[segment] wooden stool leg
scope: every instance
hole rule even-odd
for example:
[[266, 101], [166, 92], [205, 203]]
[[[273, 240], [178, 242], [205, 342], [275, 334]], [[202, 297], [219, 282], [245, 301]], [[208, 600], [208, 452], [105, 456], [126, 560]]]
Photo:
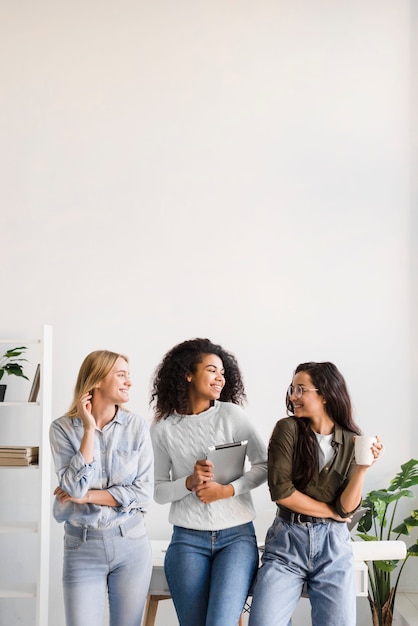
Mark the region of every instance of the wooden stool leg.
[[158, 599], [154, 596], [148, 596], [147, 598], [144, 616], [144, 623], [143, 621], [144, 626], [154, 626], [155, 622], [158, 605]]
[[170, 599], [172, 597], [168, 595], [148, 595], [147, 598], [143, 621], [143, 626], [155, 626], [155, 623], [158, 606], [158, 602], [162, 600]]

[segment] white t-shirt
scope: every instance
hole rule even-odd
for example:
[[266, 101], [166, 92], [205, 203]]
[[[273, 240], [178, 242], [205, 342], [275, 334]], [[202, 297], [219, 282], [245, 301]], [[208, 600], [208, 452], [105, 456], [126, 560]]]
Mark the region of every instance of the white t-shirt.
[[318, 460], [319, 464], [319, 472], [331, 461], [334, 455], [334, 449], [331, 444], [334, 433], [327, 435], [322, 435], [315, 432], [315, 433], [319, 448]]

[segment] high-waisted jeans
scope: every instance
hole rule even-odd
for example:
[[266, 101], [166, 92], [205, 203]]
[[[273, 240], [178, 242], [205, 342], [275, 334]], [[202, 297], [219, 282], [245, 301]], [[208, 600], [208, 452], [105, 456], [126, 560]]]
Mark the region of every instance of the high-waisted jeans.
[[255, 583], [249, 621], [249, 626], [286, 626], [291, 623], [291, 618], [306, 581], [312, 609], [312, 626], [356, 626], [356, 600], [353, 563], [353, 554], [347, 524], [330, 521], [325, 523], [288, 523], [277, 516], [267, 533], [265, 550]]
[[253, 524], [249, 523], [218, 531], [200, 531], [174, 526], [172, 538], [165, 559], [165, 572], [179, 621], [180, 626], [237, 626], [244, 605], [257, 568], [259, 558]]
[[63, 581], [66, 626], [103, 626], [106, 597], [108, 592], [110, 620], [111, 626], [140, 626], [149, 586], [152, 568], [152, 551], [146, 531], [142, 514], [137, 514], [123, 525], [108, 529], [96, 529], [88, 530], [65, 523]]

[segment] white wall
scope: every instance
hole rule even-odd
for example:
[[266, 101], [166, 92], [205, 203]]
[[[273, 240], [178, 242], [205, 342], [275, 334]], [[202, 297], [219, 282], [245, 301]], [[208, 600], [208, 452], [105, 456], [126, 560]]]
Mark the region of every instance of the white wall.
[[[154, 1], [26, 2], [0, 3], [1, 46], [0, 155], [2, 217], [0, 231], [2, 302], [0, 321], [2, 335], [18, 336], [23, 330], [38, 331], [44, 322], [54, 325], [54, 416], [60, 416], [68, 407], [80, 362], [89, 351], [103, 347], [130, 354], [134, 384], [130, 407], [151, 418], [148, 401], [150, 375], [166, 350], [179, 340], [205, 335], [236, 353], [246, 379], [249, 411], [267, 441], [276, 420], [284, 415], [284, 393], [296, 365], [303, 360], [332, 360], [342, 369], [352, 393], [358, 422], [366, 433], [378, 433], [387, 444], [385, 459], [370, 471], [367, 487], [385, 486], [401, 463], [418, 454], [414, 432], [412, 355], [418, 339], [411, 331], [416, 305], [409, 296], [416, 279], [413, 251], [418, 224], [411, 219], [410, 152], [411, 20], [408, 0], [330, 0]], [[62, 527], [52, 522], [51, 625], [63, 624], [60, 574]], [[147, 521], [152, 539], [168, 536], [167, 508], [152, 504]], [[259, 510], [270, 504], [265, 486], [254, 493]], [[165, 616], [161, 611], [159, 625], [175, 624], [175, 618]], [[412, 572], [404, 585], [414, 587]]]

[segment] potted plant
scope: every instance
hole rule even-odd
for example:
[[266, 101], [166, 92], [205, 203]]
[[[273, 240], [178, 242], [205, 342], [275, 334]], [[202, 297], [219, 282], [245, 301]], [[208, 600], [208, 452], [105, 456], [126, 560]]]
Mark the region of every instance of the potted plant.
[[[358, 523], [357, 530], [357, 536], [366, 541], [391, 540], [410, 535], [410, 529], [418, 526], [418, 509], [413, 510], [400, 524], [394, 526], [397, 507], [401, 499], [415, 497], [410, 488], [418, 484], [418, 460], [412, 459], [401, 466], [401, 471], [391, 480], [388, 488], [369, 492], [361, 505], [366, 509]], [[407, 554], [396, 573], [399, 562], [398, 560], [381, 561], [372, 561], [368, 563], [369, 575], [369, 592], [368, 597], [372, 613], [373, 626], [392, 626], [396, 594], [403, 569], [409, 557], [418, 555], [418, 539], [407, 548]]]
[[[27, 348], [24, 346], [20, 346], [6, 351], [0, 358], [0, 382], [5, 374], [18, 376], [29, 380], [23, 371], [23, 367], [22, 363], [28, 360], [20, 356]], [[0, 384], [0, 401], [4, 400], [6, 385], [4, 384]]]

